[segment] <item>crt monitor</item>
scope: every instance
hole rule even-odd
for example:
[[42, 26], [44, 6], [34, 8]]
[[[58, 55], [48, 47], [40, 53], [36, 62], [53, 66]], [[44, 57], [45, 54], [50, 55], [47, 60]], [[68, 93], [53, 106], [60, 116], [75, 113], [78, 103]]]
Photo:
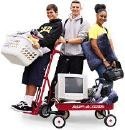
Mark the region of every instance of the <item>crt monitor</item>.
[[55, 90], [56, 96], [58, 100], [81, 100], [87, 98], [88, 98], [87, 85], [87, 76], [79, 74], [67, 74], [61, 73], [59, 74], [58, 75], [58, 82]]

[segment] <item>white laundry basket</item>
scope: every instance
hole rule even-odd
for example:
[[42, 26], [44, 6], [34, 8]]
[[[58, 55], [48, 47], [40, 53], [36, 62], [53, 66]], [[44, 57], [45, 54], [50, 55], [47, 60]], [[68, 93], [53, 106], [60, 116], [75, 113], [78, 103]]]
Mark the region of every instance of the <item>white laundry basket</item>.
[[16, 34], [18, 35], [11, 35], [7, 36], [7, 39], [5, 43], [2, 47], [1, 49], [1, 53], [12, 63], [20, 65], [27, 66], [31, 64], [40, 54], [41, 56], [41, 52], [37, 49], [34, 49], [32, 46], [32, 42], [28, 37], [31, 35], [29, 34], [30, 35], [24, 34], [20, 35]]

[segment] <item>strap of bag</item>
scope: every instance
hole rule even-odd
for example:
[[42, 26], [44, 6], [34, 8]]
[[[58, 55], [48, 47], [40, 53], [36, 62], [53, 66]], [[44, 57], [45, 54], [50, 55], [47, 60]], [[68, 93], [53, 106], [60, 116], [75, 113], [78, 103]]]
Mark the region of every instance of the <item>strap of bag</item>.
[[105, 26], [104, 28], [106, 31], [108, 35], [108, 30]]
[[[63, 36], [65, 35], [65, 26], [69, 19], [70, 18], [66, 19], [64, 23], [64, 27]], [[80, 24], [84, 23], [83, 22], [83, 18], [81, 16], [80, 20]]]

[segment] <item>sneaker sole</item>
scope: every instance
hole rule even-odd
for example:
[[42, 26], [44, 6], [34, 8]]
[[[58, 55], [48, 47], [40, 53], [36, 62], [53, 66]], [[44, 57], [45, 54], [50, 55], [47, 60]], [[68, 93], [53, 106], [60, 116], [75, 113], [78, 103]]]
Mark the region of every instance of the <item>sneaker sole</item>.
[[26, 111], [17, 109], [11, 106], [11, 109], [15, 110], [14, 111], [27, 113], [31, 113], [33, 111]]

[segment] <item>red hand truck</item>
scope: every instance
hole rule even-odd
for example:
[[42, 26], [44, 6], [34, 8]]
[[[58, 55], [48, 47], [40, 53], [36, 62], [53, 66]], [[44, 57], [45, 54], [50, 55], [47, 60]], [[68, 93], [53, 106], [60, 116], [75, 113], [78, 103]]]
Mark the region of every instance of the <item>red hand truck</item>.
[[33, 103], [33, 109], [31, 113], [27, 113], [33, 115], [39, 115], [44, 118], [48, 118], [51, 114], [55, 114], [55, 117], [53, 119], [53, 124], [56, 128], [60, 128], [64, 127], [66, 123], [66, 118], [67, 120], [70, 115], [70, 112], [68, 111], [85, 110], [95, 110], [95, 117], [98, 119], [104, 119], [104, 121], [105, 125], [109, 127], [113, 127], [116, 123], [117, 121], [116, 117], [112, 114], [110, 114], [110, 109], [111, 111], [114, 107], [114, 104], [109, 105], [96, 103], [86, 103], [72, 102], [74, 103], [66, 102], [62, 102], [58, 101], [55, 97], [55, 105], [57, 109], [57, 111], [52, 111], [51, 107], [46, 103], [44, 102], [43, 104], [43, 94], [45, 90], [46, 84], [48, 84], [50, 90], [51, 90], [50, 86], [50, 82], [48, 77], [53, 58], [56, 53], [58, 53], [60, 54], [61, 52], [55, 49], [54, 49], [51, 54], [50, 56], [50, 60], [46, 70], [42, 86], [37, 91], [36, 98], [34, 102]]

